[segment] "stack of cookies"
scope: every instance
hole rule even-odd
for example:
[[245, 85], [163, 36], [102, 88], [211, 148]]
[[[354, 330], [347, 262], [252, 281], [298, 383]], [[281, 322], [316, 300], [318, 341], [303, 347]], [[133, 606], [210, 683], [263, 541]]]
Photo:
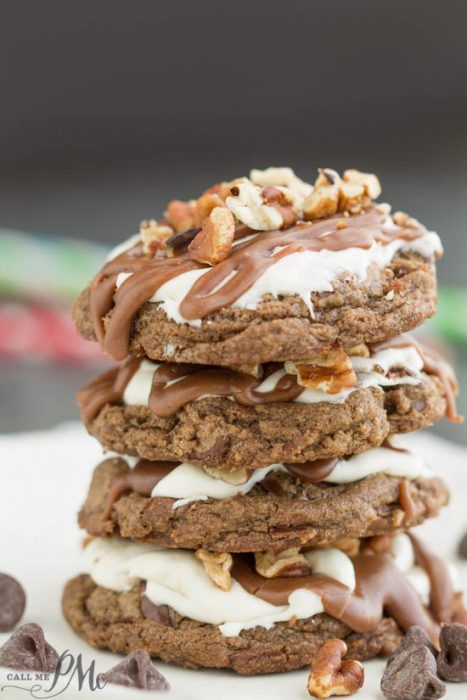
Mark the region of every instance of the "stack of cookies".
[[444, 416], [458, 422], [455, 404], [456, 380], [446, 361], [406, 333], [434, 314], [436, 299], [435, 262], [443, 252], [438, 236], [408, 215], [377, 203], [381, 186], [373, 174], [321, 169], [313, 186], [299, 179], [290, 168], [269, 168], [210, 188], [196, 200], [170, 202], [162, 219], [142, 222], [140, 233], [118, 247], [74, 307], [74, 318], [82, 337], [96, 341], [118, 364], [85, 387], [78, 396], [84, 424], [109, 453], [96, 470], [78, 521], [90, 536], [84, 550], [87, 572], [66, 584], [63, 610], [71, 626], [94, 646], [124, 653], [137, 649], [184, 667], [230, 668], [244, 675], [277, 672], [308, 666], [326, 639], [345, 640], [351, 658], [365, 659], [394, 652], [411, 626], [419, 625], [436, 641], [441, 623], [462, 619], [461, 595], [449, 566], [410, 530], [439, 512], [449, 498], [447, 487], [416, 455], [398, 445], [397, 434], [418, 431]]

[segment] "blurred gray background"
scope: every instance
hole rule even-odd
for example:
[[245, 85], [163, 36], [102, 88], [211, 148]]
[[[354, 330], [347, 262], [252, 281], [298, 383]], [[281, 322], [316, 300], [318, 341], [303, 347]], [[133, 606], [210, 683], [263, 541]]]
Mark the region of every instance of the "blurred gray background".
[[[245, 174], [253, 167], [290, 164], [303, 178], [312, 180], [317, 166], [354, 167], [379, 173], [383, 185], [383, 197], [399, 209], [408, 210], [442, 235], [447, 251], [438, 271], [442, 284], [459, 287], [466, 283], [467, 7], [465, 0], [378, 2], [374, 0], [238, 0], [234, 3], [211, 0], [109, 0], [70, 2], [62, 0], [3, 0], [0, 9], [1, 99], [0, 120], [0, 227], [113, 242], [136, 232], [140, 219], [161, 214], [168, 199], [192, 197], [215, 181]], [[3, 397], [0, 417], [4, 431], [42, 426], [76, 415], [72, 392], [89, 374], [89, 368], [20, 366], [3, 362], [0, 388]]]

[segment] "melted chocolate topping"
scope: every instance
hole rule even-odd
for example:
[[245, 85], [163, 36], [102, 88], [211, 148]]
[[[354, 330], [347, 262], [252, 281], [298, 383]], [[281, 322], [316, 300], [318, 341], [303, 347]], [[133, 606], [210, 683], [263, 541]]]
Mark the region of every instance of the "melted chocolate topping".
[[115, 502], [124, 494], [130, 491], [134, 492], [146, 497], [150, 497], [155, 486], [173, 470], [180, 464], [175, 462], [152, 461], [140, 459], [134, 468], [127, 471], [114, 479], [111, 485], [106, 501], [106, 507], [103, 516], [105, 518], [109, 517]]
[[375, 628], [385, 613], [393, 618], [402, 630], [406, 631], [413, 625], [419, 625], [427, 631], [434, 640], [438, 637], [438, 623], [449, 622], [453, 616], [454, 604], [452, 586], [446, 565], [441, 558], [431, 552], [417, 541], [414, 545], [418, 563], [424, 568], [430, 580], [431, 588], [430, 610], [426, 609], [420, 597], [404, 575], [395, 565], [389, 554], [360, 554], [352, 558], [356, 575], [356, 588], [353, 593], [348, 587], [332, 578], [317, 574], [292, 578], [283, 577], [266, 579], [255, 571], [253, 558], [248, 555], [235, 555], [232, 576], [249, 592], [274, 605], [286, 605], [292, 592], [299, 589], [308, 589], [321, 596], [325, 613], [343, 622], [356, 632], [365, 633]]
[[[91, 314], [95, 332], [103, 350], [117, 360], [123, 360], [128, 354], [131, 328], [135, 314], [165, 283], [183, 273], [204, 268], [208, 270], [193, 284], [180, 305], [180, 313], [188, 320], [201, 319], [233, 303], [246, 292], [265, 271], [282, 257], [296, 252], [328, 250], [339, 251], [352, 247], [369, 248], [375, 241], [385, 245], [397, 239], [413, 240], [425, 235], [426, 229], [420, 225], [416, 228], [388, 227], [385, 216], [372, 207], [364, 213], [347, 218], [345, 229], [336, 228], [337, 222], [342, 220], [341, 215], [311, 222], [299, 222], [291, 228], [259, 234], [253, 238], [236, 244], [228, 258], [211, 268], [196, 262], [190, 258], [188, 252], [175, 250], [175, 254], [172, 258], [154, 257], [144, 254], [141, 242], [106, 264], [91, 284]], [[122, 272], [131, 274], [115, 292], [117, 278]], [[240, 230], [243, 236], [252, 232], [242, 226]]]
[[447, 405], [446, 410], [446, 418], [451, 421], [459, 423], [463, 422], [463, 417], [457, 413], [456, 400], [455, 398], [458, 393], [458, 384], [453, 369], [447, 360], [438, 352], [434, 348], [430, 347], [408, 334], [403, 334], [392, 339], [376, 344], [371, 345], [371, 351], [375, 353], [379, 351], [391, 348], [403, 348], [412, 346], [416, 348], [422, 358], [424, 365], [424, 371], [428, 374], [437, 377], [443, 386]]
[[294, 464], [283, 464], [289, 473], [306, 483], [318, 483], [326, 480], [326, 479], [340, 460], [337, 458], [332, 458], [328, 459], [319, 459], [314, 461]]
[[[185, 405], [206, 395], [231, 397], [239, 404], [251, 406], [262, 404], [291, 402], [298, 398], [306, 388], [298, 384], [296, 375], [286, 374], [279, 379], [274, 388], [268, 391], [256, 391], [265, 379], [284, 366], [279, 364], [269, 364], [264, 366], [264, 375], [259, 379], [231, 369], [188, 364], [166, 363], [155, 368], [149, 400], [149, 408], [157, 415], [163, 417], [173, 415]], [[78, 402], [81, 408], [83, 421], [88, 424], [99, 412], [104, 405], [121, 403], [125, 389], [140, 364], [141, 359], [129, 358], [121, 367], [109, 370], [93, 381], [78, 393]], [[446, 396], [447, 406], [446, 414], [449, 419], [458, 422], [462, 420], [457, 414], [455, 403], [457, 384], [452, 368], [440, 355], [422, 345], [410, 336], [404, 335], [382, 344], [372, 346], [372, 351], [376, 352], [390, 347], [397, 348], [413, 346], [418, 350], [424, 362], [424, 371], [440, 379]]]

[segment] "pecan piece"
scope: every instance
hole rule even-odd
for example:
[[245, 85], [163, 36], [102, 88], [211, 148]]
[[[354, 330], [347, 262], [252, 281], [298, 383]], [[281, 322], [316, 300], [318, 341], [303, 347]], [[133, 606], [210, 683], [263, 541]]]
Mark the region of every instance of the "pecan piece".
[[341, 696], [353, 694], [364, 685], [364, 669], [362, 664], [355, 660], [342, 660], [347, 651], [347, 645], [341, 639], [330, 639], [319, 650], [311, 669], [308, 680], [308, 691], [311, 696], [319, 698], [326, 698], [337, 695]]
[[294, 374], [298, 377], [298, 384], [305, 387], [323, 391], [323, 392], [330, 394], [340, 393], [343, 389], [355, 386], [357, 380], [356, 375], [349, 357], [342, 349], [334, 349], [325, 355], [318, 356], [308, 363], [296, 363], [291, 361], [287, 361], [284, 366], [287, 373]]
[[278, 552], [272, 552], [268, 551], [255, 553], [255, 567], [257, 572], [266, 578], [287, 577], [305, 576], [311, 574], [311, 567], [309, 563], [301, 552], [299, 548], [291, 548]]
[[201, 562], [209, 578], [223, 591], [229, 591], [232, 585], [232, 581], [230, 573], [233, 563], [232, 555], [228, 553], [214, 553], [204, 549], [199, 549], [195, 554], [196, 558]]
[[235, 232], [235, 221], [231, 212], [226, 207], [215, 207], [210, 213], [205, 221], [201, 230], [192, 241], [188, 248], [190, 256], [196, 261], [213, 265], [218, 263], [227, 258], [231, 250]]

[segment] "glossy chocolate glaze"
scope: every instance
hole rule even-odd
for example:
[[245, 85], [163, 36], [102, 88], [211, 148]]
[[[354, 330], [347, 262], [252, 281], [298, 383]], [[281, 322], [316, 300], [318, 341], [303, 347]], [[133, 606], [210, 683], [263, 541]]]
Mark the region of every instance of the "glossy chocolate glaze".
[[401, 334], [395, 338], [379, 343], [370, 346], [372, 352], [377, 352], [385, 349], [394, 348], [402, 348], [412, 346], [416, 348], [422, 358], [424, 365], [424, 371], [428, 374], [437, 377], [440, 381], [443, 387], [447, 404], [446, 413], [446, 418], [451, 421], [459, 423], [463, 422], [463, 418], [457, 413], [456, 401], [456, 397], [458, 393], [458, 386], [456, 377], [452, 368], [448, 361], [438, 352], [433, 348], [420, 341], [413, 336], [408, 334]]
[[[208, 270], [191, 287], [180, 305], [181, 315], [188, 320], [201, 319], [232, 304], [245, 293], [266, 269], [283, 257], [296, 252], [328, 250], [339, 251], [352, 247], [369, 248], [375, 241], [385, 245], [397, 239], [414, 240], [425, 234], [427, 230], [421, 225], [411, 229], [394, 225], [388, 226], [386, 215], [381, 214], [374, 206], [361, 214], [345, 218], [346, 228], [336, 228], [337, 222], [342, 220], [342, 215], [312, 222], [300, 222], [288, 229], [264, 232], [234, 246], [228, 258], [211, 268], [192, 260], [187, 251], [176, 251], [171, 258], [161, 257], [159, 250], [155, 257], [144, 254], [142, 244], [138, 244], [106, 264], [91, 284], [91, 315], [96, 335], [103, 350], [117, 360], [122, 360], [128, 355], [130, 334], [134, 316], [145, 302], [149, 301], [162, 285], [183, 273], [204, 268]], [[131, 274], [115, 292], [117, 277], [122, 273]], [[240, 230], [243, 236], [253, 233], [242, 226]]]
[[393, 618], [404, 632], [413, 625], [420, 625], [436, 640], [440, 624], [451, 620], [454, 610], [452, 585], [446, 563], [422, 544], [414, 543], [417, 561], [427, 573], [431, 586], [431, 597], [429, 610], [425, 607], [420, 597], [404, 575], [395, 565], [389, 554], [360, 554], [352, 558], [356, 575], [356, 588], [354, 592], [336, 580], [319, 574], [293, 578], [286, 577], [267, 579], [256, 572], [253, 558], [249, 555], [235, 555], [232, 576], [249, 592], [274, 605], [286, 605], [291, 592], [300, 589], [308, 589], [319, 595], [322, 599], [324, 610], [330, 616], [343, 622], [356, 632], [365, 633], [375, 628], [385, 614]]
[[[250, 406], [261, 404], [291, 402], [298, 398], [306, 387], [298, 385], [297, 376], [287, 374], [280, 378], [270, 391], [256, 391], [261, 383], [283, 365], [275, 364], [265, 365], [263, 376], [258, 378], [230, 369], [187, 364], [166, 363], [155, 368], [149, 400], [149, 408], [157, 415], [163, 417], [173, 415], [185, 405], [204, 396], [217, 396], [232, 397], [237, 403]], [[121, 367], [107, 371], [88, 385], [78, 393], [78, 402], [81, 408], [83, 421], [88, 424], [99, 412], [104, 405], [121, 403], [126, 386], [142, 361], [131, 357]], [[400, 347], [415, 346], [424, 360], [424, 371], [439, 378], [443, 386], [446, 397], [448, 418], [457, 422], [462, 420], [457, 414], [455, 403], [457, 384], [452, 368], [442, 357], [410, 336], [400, 336], [386, 343], [372, 346], [373, 353], [390, 347]]]

